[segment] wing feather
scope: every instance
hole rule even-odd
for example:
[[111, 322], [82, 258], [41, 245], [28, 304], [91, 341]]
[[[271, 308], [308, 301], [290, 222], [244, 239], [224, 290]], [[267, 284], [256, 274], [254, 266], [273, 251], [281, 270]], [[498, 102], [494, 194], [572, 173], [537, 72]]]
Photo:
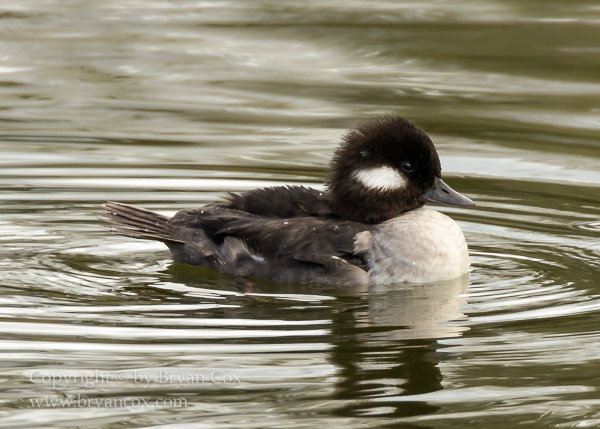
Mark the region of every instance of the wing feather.
[[337, 266], [355, 259], [354, 251], [355, 235], [361, 232], [368, 231], [372, 228], [365, 224], [349, 221], [338, 220], [334, 222], [330, 219], [304, 217], [278, 220], [266, 219], [238, 219], [228, 222], [219, 229], [218, 234], [232, 235], [245, 241], [249, 247], [262, 255], [281, 258], [290, 257], [300, 261], [312, 262], [329, 267]]

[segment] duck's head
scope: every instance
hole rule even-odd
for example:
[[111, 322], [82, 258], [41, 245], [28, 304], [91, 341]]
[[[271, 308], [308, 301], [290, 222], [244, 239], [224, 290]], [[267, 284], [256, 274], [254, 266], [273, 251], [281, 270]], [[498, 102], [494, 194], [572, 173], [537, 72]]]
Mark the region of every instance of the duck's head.
[[440, 161], [435, 146], [427, 134], [411, 122], [400, 117], [387, 115], [364, 121], [345, 135], [331, 162], [328, 186], [333, 209], [338, 216], [350, 220], [369, 223], [379, 223], [397, 216], [404, 212], [423, 206], [427, 202], [434, 202], [456, 206], [474, 206], [473, 201], [453, 190], [442, 181]]

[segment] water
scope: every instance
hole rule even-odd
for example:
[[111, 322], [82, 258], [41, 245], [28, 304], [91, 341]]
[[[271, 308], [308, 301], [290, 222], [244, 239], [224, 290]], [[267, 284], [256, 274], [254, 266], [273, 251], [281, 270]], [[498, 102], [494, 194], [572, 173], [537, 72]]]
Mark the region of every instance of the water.
[[[0, 66], [0, 336], [0, 428], [48, 428], [361, 427], [597, 427], [600, 423], [599, 377], [600, 147], [599, 5], [589, 1], [454, 1], [397, 2], [157, 1], [104, 2], [5, 1], [0, 12], [2, 59]], [[111, 235], [96, 220], [99, 204], [108, 200], [138, 205], [167, 214], [218, 200], [226, 192], [287, 183], [321, 186], [328, 160], [344, 130], [370, 114], [399, 113], [425, 128], [439, 149], [446, 182], [478, 203], [477, 209], [440, 209], [458, 221], [470, 246], [472, 269], [469, 277], [439, 284], [362, 289], [241, 282], [203, 269], [173, 265], [164, 245]]]

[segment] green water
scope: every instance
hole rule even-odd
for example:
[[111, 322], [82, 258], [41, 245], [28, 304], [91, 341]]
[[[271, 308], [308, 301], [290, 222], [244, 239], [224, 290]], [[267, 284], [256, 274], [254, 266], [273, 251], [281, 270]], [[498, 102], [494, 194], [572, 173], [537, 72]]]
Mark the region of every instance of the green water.
[[[101, 2], [25, 0], [0, 6], [0, 428], [331, 428], [595, 427], [600, 425], [600, 139], [600, 4], [590, 1], [355, 1], [339, 2], [106, 0]], [[394, 112], [412, 120], [431, 134], [440, 154], [445, 182], [478, 202], [475, 209], [440, 209], [458, 221], [469, 243], [472, 266], [470, 277], [433, 285], [398, 285], [367, 290], [259, 282], [253, 286], [203, 269], [173, 265], [164, 245], [112, 235], [95, 218], [103, 201], [122, 201], [167, 214], [219, 200], [223, 193], [288, 183], [322, 186], [330, 156], [345, 129], [370, 115]]]

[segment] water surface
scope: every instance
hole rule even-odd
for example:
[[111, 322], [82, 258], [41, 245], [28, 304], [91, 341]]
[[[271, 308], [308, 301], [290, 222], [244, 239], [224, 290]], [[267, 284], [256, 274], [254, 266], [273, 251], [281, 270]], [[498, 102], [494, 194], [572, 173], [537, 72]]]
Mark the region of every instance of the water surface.
[[[590, 1], [351, 1], [347, 2], [209, 1], [66, 2], [31, 0], [4, 2], [1, 7], [0, 124], [0, 428], [84, 428], [341, 427], [594, 427], [600, 424], [599, 378], [600, 160], [599, 6]], [[430, 133], [440, 153], [445, 181], [477, 202], [476, 209], [438, 208], [458, 221], [469, 243], [472, 269], [468, 277], [438, 284], [345, 288], [240, 281], [202, 269], [173, 264], [164, 245], [115, 236], [101, 227], [95, 216], [103, 201], [122, 201], [170, 215], [180, 209], [217, 201], [224, 193], [287, 183], [322, 187], [329, 158], [345, 129], [370, 115], [393, 112], [409, 118]]]

